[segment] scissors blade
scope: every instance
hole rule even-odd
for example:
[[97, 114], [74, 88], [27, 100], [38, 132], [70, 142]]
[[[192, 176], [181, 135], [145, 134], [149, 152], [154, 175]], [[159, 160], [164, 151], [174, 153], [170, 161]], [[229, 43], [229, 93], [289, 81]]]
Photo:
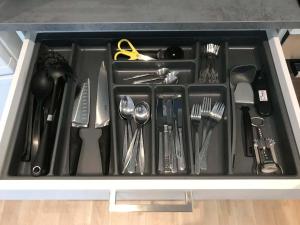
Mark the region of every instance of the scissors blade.
[[138, 57], [139, 60], [147, 61], [154, 60], [155, 60], [155, 59], [149, 56], [141, 54], [139, 54]]

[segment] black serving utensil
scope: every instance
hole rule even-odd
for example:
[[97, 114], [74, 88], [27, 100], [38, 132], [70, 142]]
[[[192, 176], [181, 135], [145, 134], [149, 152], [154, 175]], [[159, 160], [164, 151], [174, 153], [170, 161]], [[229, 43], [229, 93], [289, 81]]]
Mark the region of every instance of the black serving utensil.
[[54, 133], [57, 123], [57, 118], [59, 110], [63, 88], [63, 85], [66, 78], [70, 77], [71, 73], [71, 69], [66, 61], [57, 53], [52, 52], [46, 55], [43, 68], [47, 71], [48, 76], [52, 78], [53, 82], [53, 90], [51, 96], [50, 105], [48, 110], [48, 114], [46, 119], [46, 123], [44, 128], [38, 150], [32, 162], [32, 175], [35, 176], [46, 175], [49, 171], [51, 161], [51, 157], [53, 148], [54, 137]]

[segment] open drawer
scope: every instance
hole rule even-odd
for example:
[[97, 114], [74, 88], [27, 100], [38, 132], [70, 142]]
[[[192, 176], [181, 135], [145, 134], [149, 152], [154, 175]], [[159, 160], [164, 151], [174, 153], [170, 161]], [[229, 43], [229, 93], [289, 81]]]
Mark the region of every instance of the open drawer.
[[[117, 197], [113, 193], [119, 190], [129, 190], [129, 194], [124, 194], [119, 198], [140, 199], [151, 199], [178, 199], [178, 192], [192, 192], [194, 199], [267, 198], [297, 198], [300, 194], [300, 160], [299, 156], [300, 142], [300, 121], [299, 108], [278, 37], [273, 33], [245, 31], [223, 32], [219, 32], [135, 33], [122, 34], [116, 33], [104, 33], [40, 34], [29, 36], [24, 40], [10, 94], [11, 98], [5, 109], [6, 117], [1, 129], [0, 168], [1, 168], [0, 199], [108, 199]], [[72, 43], [77, 42], [76, 71], [82, 80], [90, 75], [92, 96], [95, 91], [101, 60], [106, 62], [109, 78], [111, 127], [112, 143], [109, 175], [81, 174], [77, 176], [68, 176], [60, 152], [65, 138], [57, 137], [54, 145], [56, 150], [52, 156], [53, 161], [50, 172], [47, 176], [33, 177], [23, 171], [18, 171], [20, 155], [24, 148], [24, 124], [26, 120], [26, 105], [35, 64], [42, 48], [59, 52], [68, 59], [73, 55]], [[254, 174], [251, 167], [253, 160], [243, 156], [242, 143], [240, 139], [241, 128], [237, 129], [237, 137], [235, 165], [232, 170], [233, 160], [231, 156], [231, 128], [232, 124], [229, 74], [230, 68], [240, 64], [253, 64], [267, 73], [274, 114], [266, 119], [266, 134], [273, 137], [276, 142], [278, 157], [283, 169], [283, 175], [275, 175], [261, 176]], [[156, 130], [159, 125], [159, 120], [155, 109], [157, 96], [167, 96], [171, 93], [180, 94], [183, 100], [183, 122], [185, 159], [187, 165], [184, 173], [176, 175], [160, 174], [158, 170], [158, 136]], [[122, 134], [124, 125], [118, 113], [119, 99], [124, 95], [131, 95], [134, 101], [146, 101], [150, 104], [152, 120], [145, 126], [145, 175], [123, 175], [121, 167], [121, 148], [123, 141]], [[219, 100], [224, 102], [226, 106], [223, 119], [212, 136], [214, 141], [209, 148], [210, 153], [207, 172], [199, 175], [195, 174], [193, 145], [194, 141], [192, 122], [189, 117], [194, 103], [202, 102], [203, 96], [209, 96], [215, 101]], [[184, 53], [184, 60], [168, 60], [164, 59], [146, 62], [131, 62], [123, 60], [113, 60], [117, 41], [125, 36], [134, 41], [141, 51], [150, 54], [171, 44], [181, 45]], [[206, 42], [215, 42], [220, 44], [220, 53], [215, 66], [219, 73], [219, 82], [210, 85], [196, 83], [201, 69], [200, 57], [201, 47]], [[160, 66], [180, 71], [181, 75], [177, 85], [133, 85], [127, 82], [125, 78], [132, 74], [136, 75], [155, 71]], [[62, 101], [63, 105], [59, 123], [68, 126], [70, 118], [63, 112], [72, 110], [73, 101], [66, 88]], [[91, 97], [91, 106], [95, 107], [95, 98]], [[91, 107], [91, 124], [95, 116]], [[237, 124], [241, 124], [241, 119], [238, 115], [236, 119]], [[153, 194], [156, 190], [159, 193], [157, 197]]]

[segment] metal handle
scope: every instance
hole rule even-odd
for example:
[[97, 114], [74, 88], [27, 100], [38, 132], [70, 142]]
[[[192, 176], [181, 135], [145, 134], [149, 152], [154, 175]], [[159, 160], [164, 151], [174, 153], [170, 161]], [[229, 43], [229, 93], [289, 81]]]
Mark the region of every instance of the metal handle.
[[112, 212], [192, 212], [193, 208], [192, 199], [192, 193], [190, 192], [185, 192], [185, 200], [184, 204], [117, 204], [117, 200], [116, 198], [117, 194], [117, 190], [112, 190], [111, 192], [110, 190], [109, 210]]

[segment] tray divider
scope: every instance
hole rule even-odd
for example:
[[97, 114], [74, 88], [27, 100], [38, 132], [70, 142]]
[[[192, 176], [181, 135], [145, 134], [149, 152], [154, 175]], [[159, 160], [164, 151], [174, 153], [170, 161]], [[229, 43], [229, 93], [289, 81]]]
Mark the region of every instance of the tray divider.
[[201, 50], [200, 52], [201, 49], [200, 48], [200, 43], [198, 40], [196, 43], [195, 57], [196, 55], [195, 62], [195, 72], [194, 83], [198, 83], [197, 82], [199, 78], [200, 66], [201, 55], [200, 54]]
[[[64, 176], [69, 175], [69, 145], [72, 110], [74, 102], [72, 101], [75, 97], [76, 86], [78, 81], [76, 71], [76, 65], [78, 54], [78, 47], [76, 43], [73, 43], [71, 49], [71, 53], [69, 57], [68, 62], [71, 67], [73, 71], [74, 78], [69, 79], [65, 86], [64, 95], [62, 101], [61, 108], [60, 116], [60, 120], [58, 122], [58, 128], [61, 127], [60, 131], [57, 135], [56, 139], [58, 139], [54, 147], [52, 156], [51, 163], [48, 175], [62, 175]], [[65, 136], [63, 137], [57, 137], [59, 136]], [[69, 100], [71, 99], [71, 101], [66, 101]]]
[[227, 88], [227, 92], [226, 105], [228, 125], [227, 127], [228, 133], [227, 138], [228, 136], [228, 158], [227, 163], [228, 161], [228, 166], [227, 175], [231, 175], [234, 173], [233, 170], [233, 166], [232, 147], [232, 119], [236, 119], [234, 118], [232, 118], [231, 105], [232, 104], [231, 99], [231, 94], [230, 77], [229, 58], [229, 43], [227, 42], [225, 42], [224, 47], [224, 69], [223, 73], [225, 74], [226, 80], [225, 84]]
[[117, 148], [116, 120], [114, 112], [116, 111], [115, 106], [114, 91], [115, 87], [113, 81], [113, 70], [112, 63], [113, 65], [112, 56], [112, 49], [110, 41], [107, 45], [108, 51], [108, 66], [109, 64], [108, 73], [109, 86], [110, 106], [110, 117], [111, 135], [112, 139], [111, 140], [111, 148], [112, 152], [110, 164], [111, 163], [113, 164], [109, 167], [113, 169], [112, 170], [113, 175], [120, 175], [119, 170], [119, 160]]
[[[190, 175], [194, 175], [195, 174], [194, 165], [194, 153], [193, 148], [192, 131], [192, 127], [190, 117], [190, 111], [189, 104], [190, 106], [189, 99], [189, 86], [185, 86], [185, 97], [184, 101], [185, 103], [184, 107], [186, 108], [185, 112], [186, 127], [187, 127], [188, 139], [187, 138], [188, 147], [189, 155], [188, 153], [189, 158], [188, 160], [190, 164]], [[187, 160], [187, 157], [186, 158]]]
[[155, 92], [155, 88], [152, 84], [151, 91], [151, 113], [152, 131], [152, 139], [151, 137], [152, 143], [152, 161], [151, 170], [151, 174], [155, 176], [156, 174], [157, 176], [156, 169], [156, 164], [157, 166], [156, 159], [156, 120], [156, 99]]

